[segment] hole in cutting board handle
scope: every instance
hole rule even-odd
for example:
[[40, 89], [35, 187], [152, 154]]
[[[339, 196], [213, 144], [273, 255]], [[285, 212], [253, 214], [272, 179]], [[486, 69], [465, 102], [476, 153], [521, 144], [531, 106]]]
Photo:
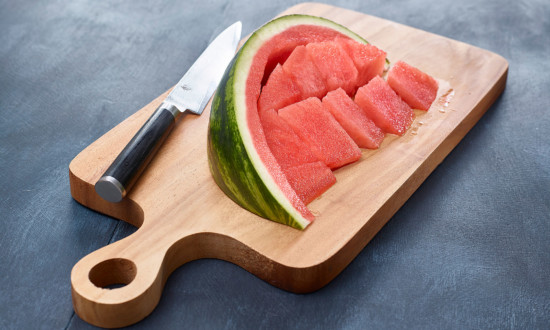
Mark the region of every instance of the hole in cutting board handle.
[[96, 287], [107, 289], [115, 289], [123, 287], [131, 283], [136, 276], [137, 270], [135, 263], [127, 259], [119, 258], [114, 258], [103, 261], [93, 267], [89, 273], [89, 279]]

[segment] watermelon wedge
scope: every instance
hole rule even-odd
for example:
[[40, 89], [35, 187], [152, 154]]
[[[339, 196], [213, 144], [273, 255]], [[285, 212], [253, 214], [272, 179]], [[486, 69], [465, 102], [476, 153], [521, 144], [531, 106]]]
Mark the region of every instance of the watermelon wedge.
[[412, 66], [402, 61], [398, 61], [390, 70], [388, 73], [387, 81], [390, 87], [412, 108], [427, 111], [435, 99], [438, 91], [438, 84], [436, 80], [427, 74]]
[[[344, 27], [331, 21], [317, 17], [302, 15], [288, 15], [269, 22], [252, 34], [236, 55], [226, 71], [212, 102], [208, 134], [208, 157], [211, 172], [215, 181], [225, 194], [244, 208], [262, 217], [300, 229], [304, 228], [315, 219], [304, 202], [292, 187], [278, 162], [269, 147], [258, 113], [258, 101], [263, 83], [279, 63], [283, 63], [283, 69], [287, 73], [285, 65], [295, 47], [315, 42], [334, 40], [338, 38], [347, 38], [366, 43], [361, 37]], [[356, 145], [354, 154], [360, 156], [360, 151]]]
[[307, 53], [321, 74], [326, 84], [328, 92], [342, 87], [349, 95], [353, 95], [356, 89], [358, 73], [353, 61], [339, 43], [332, 41], [311, 43], [306, 46]]
[[329, 92], [322, 100], [324, 106], [333, 116], [360, 148], [377, 149], [384, 138], [384, 134], [382, 130], [374, 124], [361, 109], [347, 94], [342, 88]]
[[346, 132], [323, 105], [319, 99], [312, 97], [279, 110], [280, 117], [284, 119], [300, 138], [307, 143], [319, 159], [323, 161], [330, 169], [335, 169], [358, 160], [361, 156], [361, 152], [359, 148]]
[[279, 116], [275, 110], [271, 109], [259, 114], [267, 143], [274, 157], [283, 170], [290, 167], [294, 167], [300, 165], [319, 161], [319, 159], [305, 142], [300, 139], [286, 121]]
[[353, 40], [341, 38], [339, 38], [335, 41], [339, 43], [353, 61], [358, 71], [357, 83], [356, 84], [358, 88], [366, 84], [373, 78], [382, 74], [385, 68], [386, 60], [386, 52], [377, 48], [375, 45], [359, 43]]
[[414, 112], [391, 88], [379, 75], [371, 80], [368, 84], [358, 89], [355, 97], [355, 101], [365, 112], [368, 117], [379, 127], [384, 131], [392, 134], [403, 135], [413, 122], [414, 116]]
[[336, 178], [330, 169], [321, 161], [310, 163], [308, 163], [288, 168], [284, 170], [286, 176], [290, 184], [305, 204], [308, 204], [327, 190], [334, 184], [336, 183]]
[[292, 104], [301, 100], [301, 93], [291, 78], [283, 71], [282, 67], [279, 63], [270, 75], [265, 86], [262, 88], [258, 103], [258, 111], [261, 113], [267, 110], [272, 109], [277, 110], [286, 106]]
[[298, 137], [292, 128], [279, 116], [275, 110], [271, 109], [260, 113], [260, 117], [267, 143], [273, 155], [280, 166], [291, 186], [300, 198], [306, 205], [319, 196], [335, 183], [336, 179], [328, 166], [321, 162], [308, 145]]
[[297, 46], [290, 55], [288, 59], [284, 62], [283, 67], [285, 71], [295, 82], [301, 92], [302, 99], [305, 99], [309, 97], [323, 97], [327, 91], [327, 87], [324, 78], [311, 60], [308, 54], [305, 46]]

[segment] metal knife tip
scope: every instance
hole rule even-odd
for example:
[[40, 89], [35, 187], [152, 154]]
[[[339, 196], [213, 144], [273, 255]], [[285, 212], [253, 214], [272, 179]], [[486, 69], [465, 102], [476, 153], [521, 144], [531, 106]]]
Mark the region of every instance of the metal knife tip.
[[240, 40], [241, 36], [242, 29], [242, 25], [241, 21], [237, 21], [231, 26], [235, 28], [235, 35], [238, 40]]

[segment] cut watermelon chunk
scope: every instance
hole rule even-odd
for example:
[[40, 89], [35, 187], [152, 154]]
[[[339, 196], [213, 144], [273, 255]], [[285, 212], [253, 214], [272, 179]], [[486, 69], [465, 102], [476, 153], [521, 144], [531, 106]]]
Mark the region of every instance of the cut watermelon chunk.
[[312, 151], [308, 145], [300, 139], [289, 125], [279, 116], [275, 110], [270, 109], [261, 113], [260, 117], [268, 145], [273, 155], [281, 167], [290, 185], [295, 191], [299, 198], [306, 204], [319, 196], [335, 183], [336, 180], [330, 169], [322, 162], [318, 158]]
[[[296, 47], [302, 45], [313, 42], [317, 42], [339, 38], [353, 38], [359, 42], [366, 42], [362, 38], [352, 32], [349, 36], [350, 31], [344, 28], [340, 28], [334, 29], [334, 25], [330, 23], [322, 27], [323, 23], [319, 24], [319, 18], [314, 18], [308, 21], [304, 14], [297, 18], [295, 14], [295, 21], [301, 20], [302, 24], [298, 23], [298, 25], [288, 26], [284, 32], [270, 36], [273, 31], [261, 31], [262, 37], [268, 37], [263, 40], [265, 46], [257, 55], [261, 56], [256, 59], [254, 64], [266, 65], [262, 69], [261, 75], [262, 79], [261, 84], [265, 85], [268, 77], [277, 64], [285, 62]], [[281, 20], [274, 20], [266, 24], [272, 27], [280, 24], [278, 23], [285, 20], [288, 24], [291, 20], [288, 16]], [[280, 31], [280, 26], [275, 27]], [[266, 63], [262, 63], [265, 59]], [[275, 24], [270, 23], [275, 21]], [[294, 25], [294, 22], [289, 23]]]
[[336, 178], [330, 169], [321, 161], [316, 161], [318, 162], [303, 164], [283, 170], [290, 184], [305, 204], [308, 204], [316, 198], [323, 194], [327, 190], [336, 182]]
[[364, 112], [346, 93], [343, 89], [340, 88], [330, 92], [323, 98], [322, 102], [325, 107], [334, 117], [356, 143], [360, 148], [377, 149], [384, 138], [384, 132], [371, 121]]
[[428, 110], [436, 97], [438, 89], [438, 84], [436, 80], [429, 75], [410, 65], [402, 61], [398, 61], [390, 70], [388, 74], [387, 81], [391, 88], [411, 107], [415, 109]]
[[372, 44], [363, 44], [347, 38], [337, 38], [336, 40], [344, 49], [353, 61], [358, 71], [357, 86], [358, 87], [365, 85], [373, 78], [382, 74], [385, 67], [386, 52], [382, 51]]
[[261, 112], [260, 117], [267, 143], [273, 155], [283, 170], [286, 168], [293, 167], [300, 165], [319, 161], [319, 159], [313, 152], [307, 144], [300, 139], [286, 121], [279, 116], [275, 110], [271, 109]]
[[258, 102], [258, 109], [260, 113], [266, 110], [273, 109], [277, 110], [291, 104], [301, 100], [300, 90], [296, 86], [291, 78], [283, 71], [282, 66], [278, 64], [269, 77], [266, 84], [262, 89]]
[[288, 106], [279, 110], [280, 117], [284, 119], [300, 138], [308, 144], [319, 159], [332, 169], [334, 169], [358, 160], [361, 156], [361, 152], [358, 146], [325, 108], [319, 99], [313, 97]]
[[327, 88], [324, 80], [321, 74], [308, 56], [305, 46], [297, 46], [282, 66], [284, 70], [293, 80], [301, 93], [302, 99], [305, 99], [311, 97], [322, 97], [327, 93]]
[[355, 101], [365, 112], [369, 118], [373, 120], [376, 125], [386, 132], [398, 135], [403, 135], [410, 126], [414, 118], [414, 113], [410, 107], [401, 99], [381, 77], [377, 76], [371, 80], [368, 84], [358, 89], [355, 97]]
[[357, 81], [358, 73], [353, 61], [342, 47], [338, 43], [331, 41], [325, 42], [311, 43], [306, 46], [307, 53], [321, 74], [329, 91], [339, 88], [343, 88], [349, 95], [354, 95], [357, 85]]

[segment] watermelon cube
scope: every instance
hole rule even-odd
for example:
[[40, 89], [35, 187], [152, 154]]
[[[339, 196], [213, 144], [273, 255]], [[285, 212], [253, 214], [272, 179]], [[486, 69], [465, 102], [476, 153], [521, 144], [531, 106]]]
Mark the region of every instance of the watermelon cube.
[[258, 102], [258, 109], [260, 113], [266, 110], [273, 109], [277, 110], [291, 104], [301, 100], [301, 96], [300, 91], [289, 76], [285, 73], [280, 64], [278, 64], [269, 76], [265, 86], [263, 86]]
[[322, 102], [325, 107], [334, 117], [356, 143], [360, 148], [377, 149], [384, 138], [384, 132], [371, 121], [364, 112], [346, 93], [343, 89], [340, 88], [330, 92], [323, 98]]
[[334, 169], [358, 160], [361, 156], [361, 152], [358, 146], [325, 108], [319, 99], [313, 97], [288, 106], [279, 110], [279, 115], [284, 119], [300, 138], [308, 144], [319, 159], [332, 169]]
[[357, 87], [357, 81], [358, 73], [353, 61], [342, 47], [337, 43], [333, 41], [310, 43], [306, 45], [307, 52], [315, 65], [318, 69], [325, 81], [328, 91], [334, 90], [340, 87], [344, 89], [349, 95], [353, 95]]
[[322, 161], [312, 163], [308, 163], [288, 168], [283, 170], [291, 187], [294, 189], [299, 197], [306, 205], [318, 197], [335, 184], [336, 178], [330, 169]]
[[306, 205], [323, 193], [334, 184], [336, 180], [332, 172], [328, 166], [319, 160], [306, 143], [301, 140], [285, 121], [279, 116], [275, 110], [271, 109], [261, 112], [260, 116], [266, 140], [271, 151], [286, 177], [290, 185]]
[[276, 160], [283, 170], [286, 168], [319, 161], [319, 158], [313, 152], [309, 146], [299, 138], [291, 127], [278, 115], [276, 111], [271, 108], [260, 113], [260, 118], [268, 146]]
[[387, 81], [390, 86], [411, 108], [423, 110], [428, 110], [436, 97], [438, 89], [438, 83], [433, 77], [402, 61], [398, 61], [389, 71]]
[[367, 85], [359, 88], [355, 96], [355, 102], [364, 110], [366, 114], [376, 125], [386, 132], [398, 135], [403, 135], [413, 122], [414, 118], [414, 112], [391, 88], [379, 75], [370, 81]]
[[321, 74], [308, 55], [305, 46], [298, 46], [293, 51], [283, 65], [283, 69], [287, 75], [291, 77], [296, 84], [301, 93], [302, 99], [305, 99], [309, 97], [323, 97], [327, 92], [327, 87]]
[[375, 46], [370, 44], [362, 44], [351, 39], [337, 38], [336, 40], [344, 49], [353, 61], [358, 71], [357, 86], [358, 87], [365, 85], [373, 78], [382, 74], [384, 70], [386, 61], [386, 53]]

